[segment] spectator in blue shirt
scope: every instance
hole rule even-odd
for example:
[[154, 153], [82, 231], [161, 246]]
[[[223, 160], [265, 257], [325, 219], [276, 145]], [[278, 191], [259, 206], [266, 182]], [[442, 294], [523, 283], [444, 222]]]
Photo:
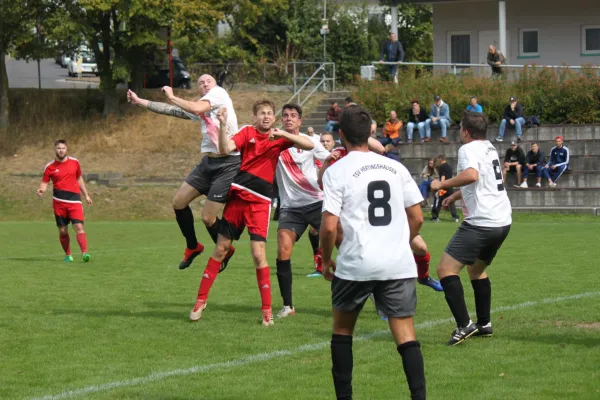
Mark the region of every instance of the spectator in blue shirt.
[[470, 100], [470, 104], [467, 106], [466, 110], [472, 112], [483, 113], [483, 109], [481, 105], [478, 104], [478, 99], [476, 96], [472, 96]]
[[544, 176], [548, 181], [550, 187], [557, 187], [556, 181], [560, 178], [564, 171], [568, 169], [570, 156], [570, 152], [568, 148], [563, 145], [563, 137], [558, 135], [555, 139], [556, 146], [551, 149], [549, 161], [544, 168], [543, 171]]
[[446, 139], [447, 129], [451, 123], [449, 106], [445, 103], [443, 101], [439, 95], [434, 95], [434, 104], [431, 106], [429, 118], [426, 120], [425, 127], [426, 137], [425, 142], [430, 142], [431, 130], [432, 126], [435, 127], [440, 127], [441, 131], [441, 138], [438, 140], [441, 142], [445, 142], [448, 140]]

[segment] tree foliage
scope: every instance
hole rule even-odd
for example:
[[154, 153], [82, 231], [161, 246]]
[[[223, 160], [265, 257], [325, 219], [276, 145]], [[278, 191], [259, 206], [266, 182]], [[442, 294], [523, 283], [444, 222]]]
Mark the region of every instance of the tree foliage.
[[398, 38], [402, 42], [405, 52], [405, 61], [416, 61], [429, 62], [433, 61], [433, 32], [432, 7], [429, 5], [425, 5], [405, 3], [399, 3], [398, 0], [380, 0], [380, 4], [391, 7], [392, 5], [397, 4], [398, 10]]

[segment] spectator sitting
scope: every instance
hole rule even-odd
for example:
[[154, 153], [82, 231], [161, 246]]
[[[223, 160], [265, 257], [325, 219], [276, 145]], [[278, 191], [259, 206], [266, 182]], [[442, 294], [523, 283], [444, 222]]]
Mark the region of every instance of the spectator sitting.
[[443, 101], [439, 95], [435, 95], [434, 98], [434, 103], [431, 107], [429, 117], [426, 121], [425, 125], [426, 135], [425, 142], [430, 142], [431, 130], [432, 126], [435, 127], [440, 127], [442, 137], [438, 140], [441, 142], [445, 142], [448, 140], [446, 139], [447, 129], [451, 124], [450, 115], [450, 111], [449, 106], [445, 103]]
[[402, 44], [397, 40], [397, 36], [394, 32], [390, 34], [390, 39], [384, 43], [382, 47], [382, 51], [380, 57], [380, 63], [382, 63], [385, 57], [387, 62], [392, 62], [395, 64], [387, 64], [386, 67], [392, 79], [396, 83], [398, 83], [397, 76], [398, 65], [397, 62], [404, 60], [404, 52]]
[[350, 96], [344, 99], [345, 103], [344, 108], [346, 108], [350, 106], [357, 105]]
[[[451, 179], [453, 175], [452, 167], [447, 163], [444, 155], [440, 154], [434, 159], [434, 164], [439, 176], [440, 181]], [[455, 193], [453, 189], [448, 189], [446, 190], [440, 190], [435, 194], [433, 207], [432, 208], [432, 216], [431, 220], [434, 222], [439, 222], [438, 218], [440, 209], [441, 209], [443, 200]], [[459, 222], [459, 218], [457, 214], [455, 205], [453, 202], [449, 208], [454, 222]]]
[[320, 141], [323, 146], [327, 151], [331, 152], [335, 146], [336, 143], [332, 134], [328, 132], [325, 132], [320, 135]]
[[421, 181], [419, 185], [419, 189], [421, 193], [424, 200], [422, 205], [426, 206], [428, 202], [428, 194], [430, 190], [431, 181], [434, 179], [439, 179], [439, 177], [436, 168], [435, 170], [434, 158], [429, 159], [427, 164], [423, 170], [421, 174]]
[[470, 104], [466, 107], [466, 111], [474, 112], [483, 113], [483, 109], [481, 105], [479, 104], [478, 103], [478, 99], [476, 96], [472, 96], [470, 100]]
[[526, 161], [526, 157], [524, 151], [519, 147], [515, 141], [512, 141], [509, 149], [507, 149], [505, 155], [504, 164], [503, 183], [506, 184], [506, 177], [508, 172], [512, 172], [516, 173], [517, 177], [517, 183], [516, 187], [519, 187], [521, 184], [522, 172]]
[[327, 132], [331, 132], [339, 130], [339, 120], [342, 110], [335, 101], [332, 101], [330, 107], [327, 112], [326, 117], [326, 124], [324, 130]]
[[399, 152], [395, 146], [391, 143], [390, 143], [385, 146], [385, 151], [384, 156], [398, 162], [401, 162]]
[[514, 126], [515, 128], [517, 138], [517, 142], [521, 142], [522, 131], [522, 127], [526, 122], [526, 121], [523, 115], [523, 110], [521, 104], [520, 105], [515, 97], [511, 97], [509, 101], [509, 105], [506, 106], [502, 120], [499, 129], [498, 137], [495, 140], [502, 143], [505, 131], [507, 122]]
[[523, 169], [523, 181], [519, 187], [522, 188], [528, 188], [528, 183], [527, 183], [529, 171], [535, 171], [537, 180], [536, 187], [541, 188], [541, 183], [544, 165], [545, 161], [543, 152], [539, 150], [539, 147], [537, 143], [531, 143], [531, 150], [527, 153], [526, 158], [525, 166]]
[[421, 108], [418, 100], [412, 100], [412, 107], [409, 113], [409, 117], [407, 125], [407, 142], [412, 144], [413, 133], [416, 126], [419, 132], [421, 142], [425, 142], [425, 136], [424, 131], [427, 118], [427, 114], [425, 110]]
[[556, 146], [551, 149], [549, 160], [543, 170], [544, 177], [547, 179], [550, 187], [557, 187], [556, 181], [560, 178], [564, 171], [568, 169], [570, 157], [570, 152], [568, 148], [563, 145], [563, 137], [558, 135], [555, 139]]
[[400, 133], [403, 123], [402, 121], [398, 119], [395, 111], [390, 111], [390, 119], [386, 123], [383, 132], [383, 137], [379, 138], [380, 143], [385, 146], [391, 143], [395, 147], [401, 142]]

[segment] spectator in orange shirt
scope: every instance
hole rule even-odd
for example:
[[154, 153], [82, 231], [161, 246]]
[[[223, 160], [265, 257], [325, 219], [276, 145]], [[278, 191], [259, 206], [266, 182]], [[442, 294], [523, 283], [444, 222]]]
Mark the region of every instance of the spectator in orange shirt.
[[397, 115], [395, 111], [390, 111], [390, 119], [386, 123], [383, 132], [383, 137], [379, 138], [380, 143], [385, 146], [391, 143], [396, 146], [402, 141], [399, 133], [403, 125], [403, 122], [397, 118]]

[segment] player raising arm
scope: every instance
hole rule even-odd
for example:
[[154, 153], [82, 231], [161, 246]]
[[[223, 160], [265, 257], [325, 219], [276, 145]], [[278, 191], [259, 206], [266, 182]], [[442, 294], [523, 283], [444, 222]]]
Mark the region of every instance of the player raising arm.
[[[353, 368], [352, 335], [359, 314], [367, 298], [373, 293], [377, 308], [389, 316], [389, 325], [403, 363], [412, 399], [425, 399], [426, 393], [423, 358], [414, 331], [413, 318], [416, 308], [416, 284], [417, 270], [411, 251], [409, 243], [418, 233], [423, 221], [420, 204], [422, 197], [415, 182], [406, 168], [397, 162], [369, 151], [367, 144], [371, 120], [370, 114], [358, 106], [350, 106], [344, 110], [340, 119], [340, 134], [345, 140], [349, 154], [338, 161], [325, 172], [323, 212], [320, 232], [323, 256], [323, 276], [332, 282], [333, 332], [331, 342], [332, 372], [337, 399], [352, 399], [352, 372]], [[337, 234], [338, 220], [341, 224], [344, 238], [339, 249], [335, 274], [331, 272], [331, 257]]]
[[[450, 346], [458, 345], [471, 336], [492, 336], [492, 327], [490, 319], [491, 295], [491, 285], [486, 271], [509, 233], [511, 224], [511, 205], [503, 184], [502, 167], [495, 147], [486, 139], [487, 127], [487, 119], [482, 113], [465, 112], [460, 127], [460, 135], [463, 146], [459, 149], [457, 176], [443, 181], [434, 180], [431, 184], [431, 191], [456, 187], [461, 189], [443, 201], [443, 206], [448, 206], [462, 197], [462, 202], [465, 219], [448, 244], [438, 266], [437, 271], [449, 307], [455, 319], [457, 327], [453, 332], [448, 342]], [[465, 302], [463, 288], [459, 275], [465, 264], [473, 288], [476, 308], [477, 322], [473, 323], [470, 319]]]
[[67, 156], [67, 144], [65, 140], [58, 140], [54, 143], [55, 159], [46, 165], [40, 185], [36, 193], [41, 198], [48, 187], [48, 182], [53, 181], [53, 205], [56, 223], [59, 230], [59, 240], [66, 255], [64, 261], [69, 262], [73, 261], [70, 248], [70, 240], [68, 230], [69, 223], [71, 222], [76, 233], [76, 238], [83, 255], [83, 262], [91, 261], [91, 256], [87, 251], [87, 237], [83, 227], [84, 215], [80, 193], [84, 195], [88, 205], [92, 205], [92, 200], [88, 193], [81, 171], [79, 161], [72, 157]]
[[190, 314], [190, 320], [195, 321], [199, 320], [206, 305], [208, 294], [218, 272], [222, 261], [228, 253], [233, 240], [238, 240], [246, 226], [248, 228], [252, 256], [256, 270], [256, 276], [261, 297], [262, 325], [268, 326], [273, 324], [271, 293], [270, 271], [266, 258], [265, 248], [268, 232], [272, 188], [276, 165], [281, 152], [293, 146], [306, 150], [312, 150], [314, 146], [312, 141], [307, 137], [291, 134], [272, 128], [275, 122], [275, 106], [271, 101], [261, 100], [253, 104], [254, 126], [245, 126], [229, 140], [225, 125], [228, 110], [221, 108], [218, 117], [221, 124], [219, 131], [219, 151], [224, 154], [234, 151], [242, 151], [242, 164], [239, 172], [231, 185], [228, 202], [225, 207], [216, 247], [208, 262], [201, 281], [196, 303]]

